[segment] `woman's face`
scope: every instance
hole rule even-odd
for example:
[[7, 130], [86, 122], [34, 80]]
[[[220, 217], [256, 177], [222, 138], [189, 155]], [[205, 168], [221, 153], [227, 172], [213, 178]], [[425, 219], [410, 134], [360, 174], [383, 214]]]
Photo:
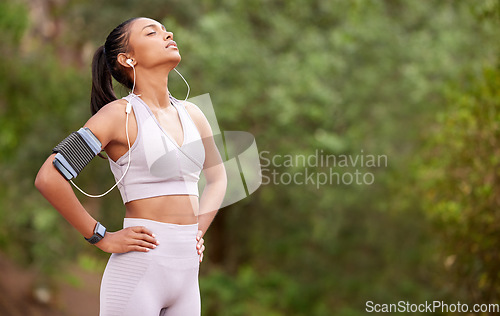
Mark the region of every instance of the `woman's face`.
[[162, 24], [154, 20], [147, 18], [139, 18], [132, 22], [130, 29], [129, 42], [130, 56], [134, 61], [136, 67], [152, 68], [159, 65], [171, 65], [172, 70], [180, 62], [181, 58], [177, 45], [173, 40], [173, 33], [167, 31]]

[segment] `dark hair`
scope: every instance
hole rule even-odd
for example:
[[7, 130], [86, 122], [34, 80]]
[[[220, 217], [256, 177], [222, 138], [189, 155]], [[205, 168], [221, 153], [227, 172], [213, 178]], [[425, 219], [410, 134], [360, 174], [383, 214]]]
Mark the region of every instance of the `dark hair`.
[[91, 102], [90, 106], [92, 115], [98, 112], [104, 105], [117, 99], [113, 87], [112, 78], [131, 90], [133, 83], [132, 79], [127, 74], [125, 67], [118, 63], [117, 58], [118, 54], [128, 52], [128, 46], [130, 23], [139, 18], [132, 18], [122, 23], [113, 30], [108, 36], [104, 45], [99, 47], [95, 53], [92, 62], [92, 79]]

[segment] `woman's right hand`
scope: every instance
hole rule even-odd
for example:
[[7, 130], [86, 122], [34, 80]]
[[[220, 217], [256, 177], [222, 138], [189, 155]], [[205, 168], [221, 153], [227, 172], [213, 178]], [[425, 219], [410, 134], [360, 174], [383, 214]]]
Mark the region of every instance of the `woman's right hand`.
[[154, 249], [160, 243], [156, 239], [154, 233], [145, 227], [143, 226], [134, 226], [132, 227], [125, 228], [116, 232], [106, 232], [105, 237], [95, 244], [99, 248], [104, 251], [110, 253], [123, 253], [132, 251], [147, 252], [151, 249]]

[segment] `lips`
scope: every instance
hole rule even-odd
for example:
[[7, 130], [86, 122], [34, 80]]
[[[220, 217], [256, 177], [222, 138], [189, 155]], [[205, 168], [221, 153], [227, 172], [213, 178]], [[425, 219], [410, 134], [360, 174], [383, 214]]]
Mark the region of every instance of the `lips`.
[[167, 44], [166, 48], [168, 48], [172, 46], [175, 47], [177, 47], [177, 45], [175, 41], [171, 41]]

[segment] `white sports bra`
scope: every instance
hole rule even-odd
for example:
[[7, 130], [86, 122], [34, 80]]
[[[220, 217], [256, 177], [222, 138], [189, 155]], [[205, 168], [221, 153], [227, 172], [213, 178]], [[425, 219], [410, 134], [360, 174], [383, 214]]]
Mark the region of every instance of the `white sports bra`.
[[[198, 186], [199, 176], [205, 160], [205, 150], [198, 129], [183, 104], [169, 94], [171, 103], [177, 111], [182, 125], [184, 136], [183, 144], [179, 146], [175, 140], [170, 137], [162, 127], [151, 110], [138, 95], [130, 94], [123, 98], [131, 103], [137, 123], [137, 137], [130, 149], [130, 167], [118, 186], [124, 203], [135, 200], [166, 195], [194, 195], [199, 196]], [[129, 157], [128, 152], [115, 161], [109, 158], [110, 168], [117, 182], [121, 178], [126, 169]]]

